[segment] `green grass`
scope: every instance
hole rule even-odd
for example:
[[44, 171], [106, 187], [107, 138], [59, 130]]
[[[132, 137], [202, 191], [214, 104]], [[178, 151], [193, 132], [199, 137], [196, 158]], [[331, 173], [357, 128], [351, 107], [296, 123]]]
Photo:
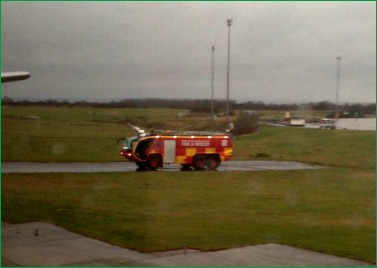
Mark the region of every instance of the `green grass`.
[[93, 122], [72, 123], [68, 122], [36, 120], [32, 121], [19, 119], [10, 119], [6, 118], [2, 120], [2, 157], [3, 161], [20, 161], [43, 162], [96, 162], [119, 161], [123, 160], [118, 156], [119, 148], [116, 144], [117, 139], [126, 136], [135, 135], [127, 126], [119, 124], [113, 124]]
[[[2, 220], [12, 223], [35, 221], [46, 221], [97, 239], [146, 252], [179, 248], [186, 243], [191, 248], [210, 250], [272, 242], [296, 246], [327, 253], [375, 262], [375, 161], [376, 136], [374, 131], [333, 131], [316, 129], [294, 128], [261, 127], [258, 133], [236, 137], [234, 141], [234, 160], [260, 159], [294, 161], [319, 164], [330, 167], [321, 170], [238, 172], [176, 172], [85, 174], [2, 174]], [[224, 123], [208, 124], [209, 118], [177, 118], [178, 110], [166, 109], [114, 109], [17, 107], [2, 106], [2, 161], [73, 162], [97, 162], [124, 161], [118, 154], [120, 147], [116, 145], [116, 139], [135, 134], [125, 123], [129, 120], [147, 129], [203, 129]], [[39, 116], [38, 120], [24, 119], [28, 115]]]
[[[20, 107], [2, 106], [2, 161], [56, 162], [94, 162], [125, 161], [118, 155], [122, 145], [115, 145], [118, 138], [136, 135], [134, 131], [127, 124], [127, 121], [144, 128], [148, 131], [152, 129], [172, 130], [195, 130], [206, 129], [209, 118], [182, 118], [178, 117], [179, 112], [186, 111], [177, 109], [117, 109], [95, 108], [41, 107]], [[36, 116], [40, 119], [28, 119], [27, 116]], [[218, 123], [225, 122], [225, 118], [221, 118]]]
[[272, 160], [298, 161], [330, 166], [353, 167], [372, 169], [375, 168], [376, 159], [375, 155], [376, 141], [376, 131], [350, 131], [346, 130], [340, 131], [333, 131], [317, 129], [303, 128], [285, 128], [269, 127], [261, 127], [258, 133], [238, 137], [234, 143], [234, 151], [237, 159], [255, 159], [262, 158]]
[[[130, 120], [147, 129], [206, 129], [206, 125], [212, 127], [210, 118], [178, 118], [177, 113], [181, 110], [165, 109], [106, 109], [84, 108], [63, 108], [17, 107], [4, 106], [2, 110], [2, 161], [64, 162], [91, 162], [124, 161], [119, 155], [121, 145], [117, 146], [116, 142], [118, 138], [134, 135], [134, 131], [124, 123]], [[299, 161], [324, 165], [348, 167], [375, 168], [375, 131], [332, 131], [316, 129], [294, 128], [260, 127], [259, 133], [237, 137], [234, 141], [234, 160], [259, 159]], [[28, 115], [41, 116], [40, 120], [28, 120], [24, 118]], [[222, 119], [217, 124], [221, 125]]]
[[28, 116], [35, 116], [40, 117], [41, 120], [78, 122], [101, 121], [115, 121], [125, 119], [141, 119], [145, 120], [152, 119], [156, 119], [176, 117], [179, 112], [187, 110], [171, 109], [138, 108], [100, 108], [78, 107], [71, 108], [69, 107], [41, 107], [37, 106], [19, 107], [6, 106], [2, 106], [2, 118], [25, 118]]
[[[2, 111], [2, 161], [62, 162], [93, 162], [124, 161], [119, 155], [120, 146], [115, 145], [118, 138], [135, 135], [134, 131], [125, 123], [128, 121], [137, 122], [144, 127], [165, 127], [160, 121], [177, 119], [177, 113], [182, 110], [168, 109], [113, 109], [49, 107], [17, 107], [3, 106]], [[37, 120], [25, 119], [29, 115], [41, 117]]]
[[2, 175], [2, 221], [15, 222], [45, 221], [63, 226], [69, 230], [125, 247], [147, 252], [180, 248], [186, 243], [191, 248], [206, 250], [237, 247], [272, 242], [301, 247], [327, 253], [375, 262], [375, 185], [374, 172], [354, 169], [335, 168], [310, 171], [226, 172], [151, 173], [97, 174], [26, 174]]

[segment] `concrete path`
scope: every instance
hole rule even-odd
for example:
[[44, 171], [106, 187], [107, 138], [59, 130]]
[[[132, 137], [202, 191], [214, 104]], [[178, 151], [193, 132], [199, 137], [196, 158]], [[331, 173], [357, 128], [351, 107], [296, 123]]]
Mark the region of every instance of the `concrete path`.
[[205, 252], [189, 249], [185, 249], [162, 252], [156, 252], [147, 254], [119, 247], [74, 233], [50, 224], [41, 222], [35, 222], [14, 225], [2, 223], [2, 266], [374, 266], [365, 262], [323, 254], [278, 244], [266, 244], [233, 249]]

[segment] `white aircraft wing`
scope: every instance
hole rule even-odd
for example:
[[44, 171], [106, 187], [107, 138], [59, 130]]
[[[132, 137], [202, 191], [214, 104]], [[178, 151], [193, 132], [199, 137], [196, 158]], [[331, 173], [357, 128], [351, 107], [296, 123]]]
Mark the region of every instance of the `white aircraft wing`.
[[1, 83], [12, 82], [22, 80], [24, 80], [30, 77], [31, 74], [28, 72], [3, 72], [5, 73], [1, 73]]

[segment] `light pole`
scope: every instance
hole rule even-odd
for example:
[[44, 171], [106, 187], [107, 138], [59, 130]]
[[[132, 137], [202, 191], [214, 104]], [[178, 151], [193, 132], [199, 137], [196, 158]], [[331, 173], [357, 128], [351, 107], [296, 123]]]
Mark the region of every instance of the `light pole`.
[[339, 117], [338, 102], [339, 104], [339, 93], [340, 77], [340, 62], [342, 58], [340, 57], [335, 58], [337, 59], [337, 75], [336, 92], [336, 103], [335, 118], [338, 119]]
[[214, 55], [215, 47], [213, 44], [212, 49], [212, 62], [211, 83], [211, 115], [213, 120], [215, 119], [214, 114], [214, 106], [213, 102], [214, 98]]
[[230, 30], [233, 23], [233, 20], [231, 19], [227, 19], [228, 33], [228, 47], [227, 64], [227, 96], [226, 111], [227, 123], [229, 127], [229, 94], [230, 96], [229, 87], [230, 83], [229, 79], [230, 69]]

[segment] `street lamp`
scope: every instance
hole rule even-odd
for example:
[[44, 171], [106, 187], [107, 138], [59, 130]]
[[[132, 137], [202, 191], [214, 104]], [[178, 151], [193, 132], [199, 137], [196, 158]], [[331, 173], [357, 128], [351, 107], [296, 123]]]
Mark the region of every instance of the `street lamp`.
[[339, 92], [340, 76], [340, 61], [342, 58], [340, 57], [335, 58], [337, 59], [337, 75], [336, 92], [336, 105], [335, 118], [338, 119], [339, 117], [338, 102], [339, 104]]
[[230, 96], [229, 87], [230, 83], [229, 79], [230, 69], [230, 30], [233, 23], [233, 19], [227, 19], [228, 33], [228, 47], [227, 64], [227, 98], [226, 109], [227, 123], [229, 127], [229, 94]]
[[213, 44], [212, 49], [212, 64], [211, 81], [211, 115], [213, 120], [215, 119], [214, 114], [214, 106], [213, 102], [214, 96], [214, 55], [215, 47]]

